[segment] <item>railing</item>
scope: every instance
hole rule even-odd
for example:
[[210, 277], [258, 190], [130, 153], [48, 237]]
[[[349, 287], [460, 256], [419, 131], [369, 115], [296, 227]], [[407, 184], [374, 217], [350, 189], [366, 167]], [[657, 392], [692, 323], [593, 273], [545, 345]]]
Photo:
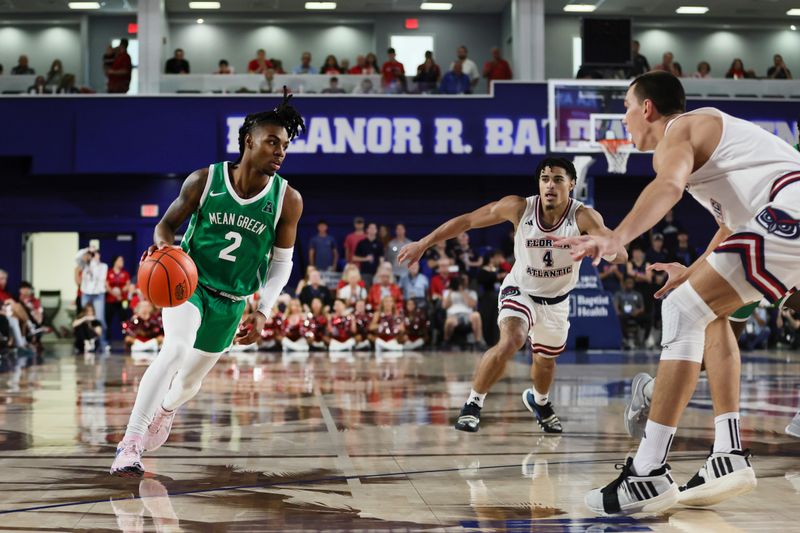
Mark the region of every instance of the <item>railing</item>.
[[[295, 93], [319, 93], [330, 87], [330, 81], [333, 76], [325, 75], [307, 75], [277, 74], [273, 77], [270, 91], [268, 81], [263, 75], [247, 74], [220, 75], [216, 74], [189, 74], [187, 75], [162, 75], [160, 83], [160, 90], [161, 94], [176, 93], [226, 93], [247, 92], [280, 92], [285, 84]], [[338, 88], [347, 93], [360, 92], [368, 92], [365, 86], [371, 87], [371, 91], [381, 92], [381, 75], [338, 75]]]
[[681, 78], [687, 97], [732, 98], [800, 98], [800, 80], [746, 79], [707, 79]]

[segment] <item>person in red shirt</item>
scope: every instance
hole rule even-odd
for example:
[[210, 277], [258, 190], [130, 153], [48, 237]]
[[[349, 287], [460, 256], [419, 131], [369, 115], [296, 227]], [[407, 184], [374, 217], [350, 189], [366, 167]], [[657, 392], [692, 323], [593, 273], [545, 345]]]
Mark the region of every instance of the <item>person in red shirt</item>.
[[327, 329], [327, 336], [330, 351], [345, 351], [352, 350], [356, 344], [355, 333], [356, 335], [356, 325], [354, 316], [351, 314], [347, 314], [347, 305], [343, 300], [337, 299], [334, 303], [334, 313], [330, 318]]
[[483, 70], [483, 76], [487, 78], [489, 89], [491, 88], [491, 82], [494, 80], [508, 80], [512, 79], [512, 71], [508, 62], [502, 58], [500, 49], [496, 47], [491, 48], [492, 60], [485, 62]]
[[9, 299], [13, 299], [11, 295], [6, 290], [8, 275], [5, 270], [0, 269], [0, 304]]
[[390, 92], [404, 92], [405, 78], [404, 68], [403, 64], [396, 60], [395, 48], [389, 48], [387, 52], [388, 56], [388, 60], [383, 65], [381, 70], [382, 76], [382, 83], [385, 91]]
[[122, 327], [123, 331], [125, 344], [132, 352], [149, 351], [156, 352], [163, 340], [164, 333], [160, 313], [156, 312], [151, 303], [147, 301], [141, 301], [138, 305], [135, 313], [130, 320], [124, 322]]
[[375, 282], [369, 290], [367, 300], [373, 310], [377, 310], [380, 306], [381, 301], [387, 296], [391, 296], [394, 300], [397, 306], [402, 310], [403, 302], [403, 293], [399, 286], [392, 281], [392, 271], [390, 266], [386, 267], [382, 266], [378, 271], [375, 277]]
[[355, 217], [353, 221], [354, 231], [347, 235], [344, 242], [345, 254], [346, 260], [348, 263], [352, 262], [352, 258], [355, 254], [355, 250], [359, 242], [366, 238], [366, 235], [364, 229], [365, 225], [363, 217]]
[[132, 66], [132, 62], [130, 56], [127, 52], [128, 44], [128, 39], [121, 39], [120, 44], [116, 50], [113, 63], [107, 72], [108, 80], [107, 89], [109, 93], [117, 93], [124, 94], [128, 92], [131, 80]]
[[454, 276], [450, 269], [453, 264], [451, 259], [447, 257], [441, 257], [438, 262], [437, 273], [431, 278], [430, 287], [430, 297], [434, 300], [439, 300], [443, 297], [443, 293], [448, 287], [450, 279]]
[[255, 59], [251, 60], [248, 64], [248, 73], [261, 74], [265, 74], [268, 69], [274, 68], [273, 64], [270, 60], [266, 58], [266, 53], [264, 49], [257, 50], [257, 55]]
[[20, 285], [18, 301], [23, 305], [28, 315], [30, 320], [38, 326], [42, 324], [43, 316], [43, 310], [41, 302], [38, 298], [35, 297], [33, 287], [28, 281], [22, 281]]
[[356, 75], [360, 75], [365, 74], [365, 70], [367, 66], [366, 59], [364, 55], [358, 55], [356, 59], [356, 65], [350, 68], [347, 72], [349, 74]]
[[109, 269], [106, 278], [106, 295], [105, 318], [107, 326], [111, 329], [111, 321], [114, 316], [121, 322], [128, 318], [129, 312], [128, 302], [131, 276], [124, 268], [124, 258], [121, 256], [116, 256], [113, 260], [111, 269]]

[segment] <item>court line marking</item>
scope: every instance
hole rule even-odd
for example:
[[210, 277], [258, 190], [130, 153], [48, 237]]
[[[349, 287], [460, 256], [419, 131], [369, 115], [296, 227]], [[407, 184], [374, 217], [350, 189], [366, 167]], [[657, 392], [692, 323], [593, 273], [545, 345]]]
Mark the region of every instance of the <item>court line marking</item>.
[[361, 487], [361, 483], [356, 474], [356, 470], [351, 458], [347, 452], [346, 445], [343, 441], [342, 436], [338, 429], [331, 413], [318, 386], [314, 386], [314, 395], [318, 402], [320, 407], [320, 411], [331, 439], [335, 444], [337, 451], [337, 458], [336, 462], [345, 476], [352, 495], [354, 491], [360, 491]]
[[[169, 493], [169, 497], [252, 489], [280, 487], [290, 487], [347, 480], [348, 476], [329, 476], [322, 478], [292, 481], [263, 483], [211, 488]], [[110, 498], [99, 499], [52, 504], [16, 509], [0, 510], [0, 515], [28, 512], [93, 504], [106, 503]], [[407, 476], [453, 472], [462, 470], [457, 467], [442, 469], [431, 469], [356, 475], [358, 479], [384, 477]], [[549, 461], [549, 465], [605, 464], [617, 464], [621, 459], [607, 459], [601, 460]], [[477, 467], [476, 470], [489, 470], [513, 468], [520, 469], [520, 462], [507, 465], [497, 465]], [[698, 459], [707, 457], [707, 454], [682, 455], [680, 459]], [[127, 498], [120, 498], [114, 501], [136, 500], [143, 498], [138, 495]]]

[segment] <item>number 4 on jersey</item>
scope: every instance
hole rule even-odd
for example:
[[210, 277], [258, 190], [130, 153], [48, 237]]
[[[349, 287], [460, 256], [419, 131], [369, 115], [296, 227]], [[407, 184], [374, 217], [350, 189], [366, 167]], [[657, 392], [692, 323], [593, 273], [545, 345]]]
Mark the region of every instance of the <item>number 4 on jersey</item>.
[[552, 257], [552, 250], [547, 250], [544, 255], [542, 259], [546, 267], [552, 267], [554, 263]]

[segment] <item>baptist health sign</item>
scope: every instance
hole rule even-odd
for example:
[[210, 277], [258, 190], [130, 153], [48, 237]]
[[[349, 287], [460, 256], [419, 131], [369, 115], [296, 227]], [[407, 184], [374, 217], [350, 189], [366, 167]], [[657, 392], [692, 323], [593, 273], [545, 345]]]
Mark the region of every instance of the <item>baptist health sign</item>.
[[[403, 155], [408, 154], [465, 155], [472, 154], [476, 147], [466, 138], [463, 119], [450, 117], [433, 117], [424, 119], [409, 117], [337, 117], [312, 116], [306, 119], [306, 133], [292, 142], [291, 154], [328, 154], [377, 155], [382, 154]], [[478, 150], [487, 155], [511, 155], [542, 154], [546, 153], [546, 119], [526, 118], [485, 118], [483, 122], [485, 133]], [[227, 129], [227, 154], [239, 154], [238, 131], [244, 122], [244, 116], [229, 116], [226, 121]], [[424, 131], [431, 131], [433, 135], [422, 135]]]

